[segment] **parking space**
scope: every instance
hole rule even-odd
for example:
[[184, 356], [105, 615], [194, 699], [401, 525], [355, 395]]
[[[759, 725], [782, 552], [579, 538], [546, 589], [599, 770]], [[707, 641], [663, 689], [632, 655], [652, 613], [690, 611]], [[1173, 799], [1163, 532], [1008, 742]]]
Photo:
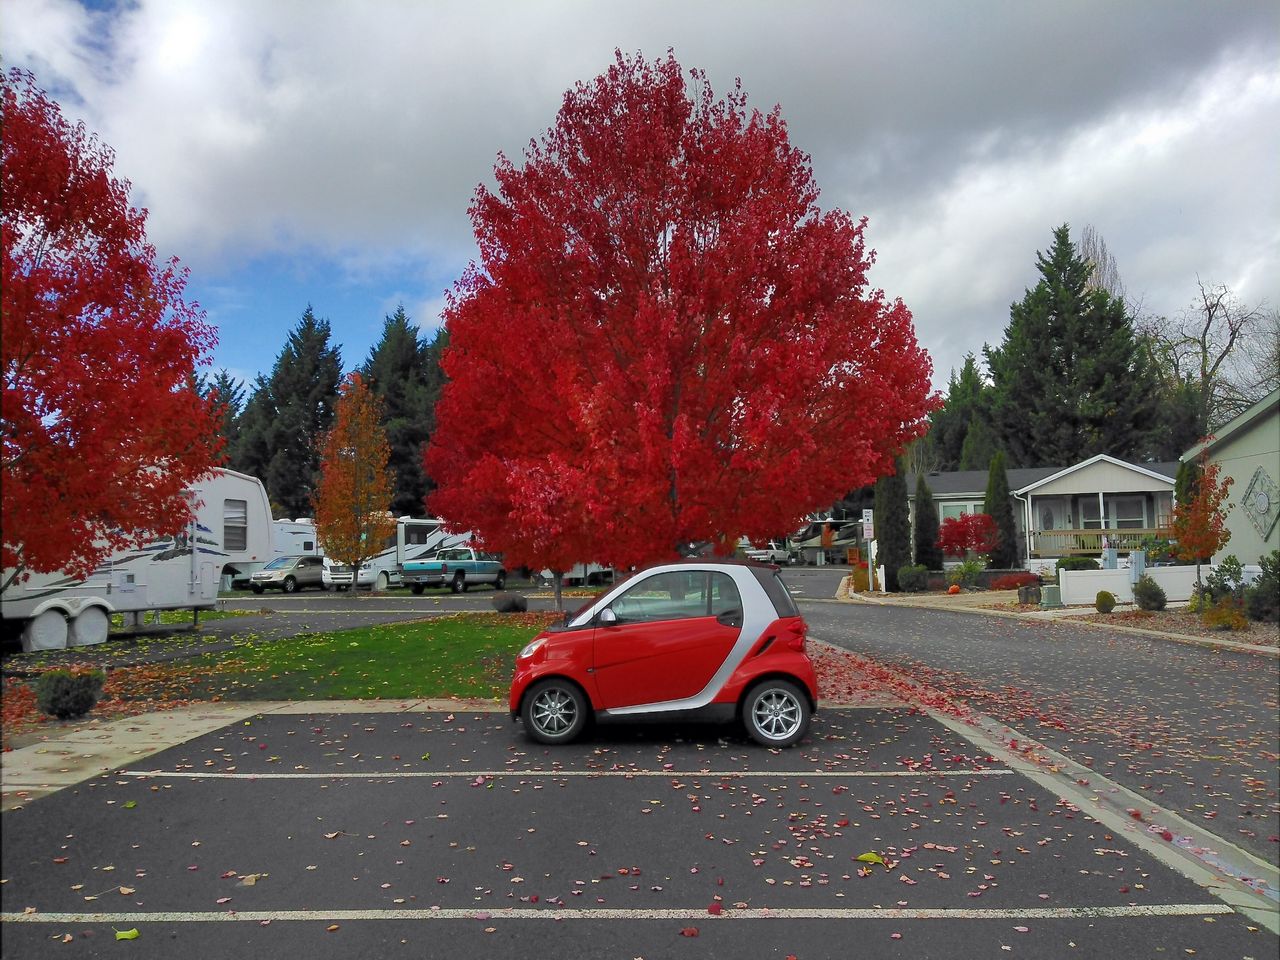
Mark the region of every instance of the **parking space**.
[[793, 750], [762, 750], [723, 728], [603, 727], [581, 744], [550, 749], [532, 744], [499, 712], [271, 715], [236, 723], [5, 815], [2, 897], [7, 955], [42, 955], [53, 937], [69, 955], [93, 956], [115, 949], [113, 930], [139, 929], [131, 956], [221, 957], [250, 948], [264, 955], [361, 956], [526, 956], [545, 951], [564, 956], [866, 956], [1188, 956], [1272, 956], [1276, 939], [1090, 816], [977, 749], [965, 736], [916, 711], [825, 709], [806, 741]]

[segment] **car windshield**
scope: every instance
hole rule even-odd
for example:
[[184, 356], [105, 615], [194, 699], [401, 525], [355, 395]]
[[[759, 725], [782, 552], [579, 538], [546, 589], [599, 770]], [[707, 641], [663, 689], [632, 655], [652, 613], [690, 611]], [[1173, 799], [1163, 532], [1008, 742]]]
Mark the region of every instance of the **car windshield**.
[[268, 570], [286, 569], [292, 567], [298, 558], [296, 557], [281, 557], [273, 560], [267, 564], [263, 569]]

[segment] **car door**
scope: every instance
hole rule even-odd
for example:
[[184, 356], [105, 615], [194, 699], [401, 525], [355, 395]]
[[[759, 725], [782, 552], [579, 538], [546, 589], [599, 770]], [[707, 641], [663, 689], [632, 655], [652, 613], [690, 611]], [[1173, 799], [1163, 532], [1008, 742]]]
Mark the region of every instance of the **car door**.
[[735, 645], [742, 627], [741, 598], [731, 577], [719, 571], [685, 570], [656, 573], [634, 582], [608, 605], [616, 621], [597, 625], [594, 634], [594, 667], [598, 694], [604, 709], [677, 700], [695, 695], [705, 687]]
[[304, 557], [299, 560], [297, 571], [299, 587], [321, 587], [323, 583], [323, 561], [317, 557]]

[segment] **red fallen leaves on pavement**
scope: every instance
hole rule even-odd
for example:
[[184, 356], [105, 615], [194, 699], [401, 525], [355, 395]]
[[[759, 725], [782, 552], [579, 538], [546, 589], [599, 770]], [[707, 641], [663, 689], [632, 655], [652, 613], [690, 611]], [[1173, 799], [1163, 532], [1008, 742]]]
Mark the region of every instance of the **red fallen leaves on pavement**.
[[721, 903], [717, 902], [713, 902], [707, 909], [708, 914], [715, 916], [718, 916], [722, 914], [723, 910]]
[[695, 927], [687, 927], [680, 930], [680, 936], [685, 937], [699, 937], [699, 930]]

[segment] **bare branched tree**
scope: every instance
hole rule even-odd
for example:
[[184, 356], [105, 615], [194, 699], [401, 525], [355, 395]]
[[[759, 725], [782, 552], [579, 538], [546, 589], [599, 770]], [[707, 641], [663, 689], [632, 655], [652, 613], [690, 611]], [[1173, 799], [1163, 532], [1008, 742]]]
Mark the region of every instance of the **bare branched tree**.
[[1126, 294], [1116, 261], [1108, 249], [1104, 239], [1091, 224], [1086, 224], [1076, 245], [1078, 255], [1091, 265], [1091, 273], [1087, 285], [1088, 289], [1103, 289], [1114, 299], [1124, 301]]
[[[1223, 284], [1208, 284], [1197, 278], [1198, 294], [1194, 303], [1175, 318], [1147, 317], [1138, 322], [1140, 334], [1164, 386], [1171, 395], [1179, 389], [1188, 396], [1202, 436], [1226, 422], [1273, 389], [1276, 378], [1276, 325], [1274, 312], [1268, 313], [1264, 304], [1246, 306]], [[1266, 343], [1268, 330], [1272, 332], [1269, 352]]]

